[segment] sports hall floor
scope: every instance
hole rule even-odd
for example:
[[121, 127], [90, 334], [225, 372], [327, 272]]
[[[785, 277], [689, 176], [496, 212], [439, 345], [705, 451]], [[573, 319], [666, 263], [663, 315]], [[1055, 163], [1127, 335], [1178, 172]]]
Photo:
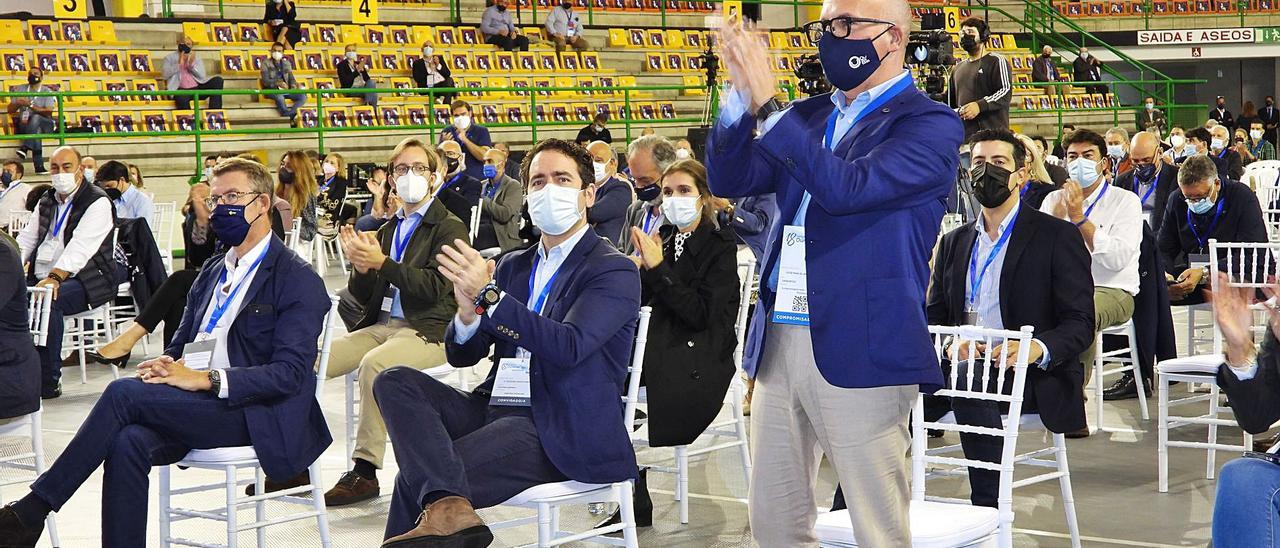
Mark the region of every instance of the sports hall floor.
[[[1205, 479], [1205, 452], [1187, 449], [1170, 449], [1170, 488], [1167, 494], [1156, 493], [1156, 402], [1150, 401], [1152, 421], [1141, 422], [1137, 400], [1107, 404], [1106, 426], [1132, 429], [1132, 432], [1102, 433], [1080, 440], [1068, 440], [1068, 457], [1084, 546], [1113, 547], [1205, 546], [1210, 538], [1213, 499], [1216, 481]], [[649, 485], [655, 504], [653, 527], [640, 529], [641, 546], [733, 547], [754, 546], [746, 515], [746, 486], [737, 452], [730, 449], [691, 462], [690, 524], [679, 525], [677, 504], [671, 499], [674, 477], [650, 472]], [[1015, 545], [1021, 547], [1070, 547], [1056, 481], [1015, 491]], [[78, 383], [79, 371], [69, 368], [64, 371], [64, 396], [46, 404], [44, 416], [45, 448], [50, 461], [62, 451], [112, 375], [103, 365], [90, 370], [88, 385]], [[334, 547], [375, 547], [380, 544], [396, 466], [389, 450], [387, 469], [381, 472], [382, 496], [376, 500], [328, 512]], [[99, 546], [101, 478], [100, 470], [57, 515], [62, 548], [85, 548]], [[330, 488], [347, 466], [344, 444], [343, 388], [337, 378], [327, 387], [323, 405], [335, 442], [322, 457], [324, 489]], [[268, 528], [267, 546], [320, 546], [313, 519]], [[175, 534], [211, 543], [223, 543], [222, 524], [187, 522], [175, 524]], [[494, 546], [519, 546], [537, 539], [533, 526], [499, 531]], [[960, 477], [929, 481], [930, 494], [967, 497], [967, 485]], [[222, 474], [190, 470], [174, 472], [174, 487], [221, 481]], [[562, 512], [562, 526], [572, 531], [598, 520], [581, 507]], [[817, 486], [818, 506], [829, 506], [835, 476], [825, 462]], [[149, 546], [158, 546], [156, 476], [153, 472], [149, 504]], [[672, 458], [670, 449], [647, 449], [639, 454], [642, 463]], [[1171, 434], [1172, 439], [1205, 439], [1204, 430], [1189, 427]], [[491, 509], [481, 512], [489, 520], [521, 516], [520, 510]], [[212, 508], [224, 496], [218, 490], [188, 503]], [[22, 445], [17, 437], [0, 439], [0, 452], [15, 454]], [[1024, 434], [1019, 448], [1034, 448], [1044, 441], [1039, 434]], [[0, 491], [5, 501], [27, 493], [21, 483]], [[345, 281], [333, 267], [325, 279], [331, 289], [339, 288]], [[1238, 443], [1239, 429], [1220, 430], [1220, 440]], [[245, 532], [239, 539], [241, 546], [254, 546], [254, 535]], [[1087, 406], [1091, 425], [1097, 425], [1092, 400]], [[1183, 326], [1186, 316], [1175, 310], [1175, 324]], [[1228, 453], [1219, 453], [1218, 466], [1232, 458]], [[0, 472], [0, 480], [14, 478], [11, 471]], [[278, 515], [279, 507], [269, 509], [269, 515]], [[39, 546], [49, 546], [47, 533]]]

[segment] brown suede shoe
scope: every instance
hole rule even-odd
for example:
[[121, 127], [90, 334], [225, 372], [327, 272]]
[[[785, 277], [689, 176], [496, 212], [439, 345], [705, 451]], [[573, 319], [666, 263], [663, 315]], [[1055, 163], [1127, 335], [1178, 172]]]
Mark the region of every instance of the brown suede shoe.
[[[306, 485], [310, 483], [309, 472], [305, 471], [299, 475], [284, 481], [277, 481], [269, 477], [267, 477], [264, 483], [265, 491], [269, 493]], [[254, 496], [256, 492], [256, 486], [253, 484], [249, 484], [244, 491], [247, 496]]]
[[335, 487], [326, 492], [324, 496], [326, 506], [332, 507], [348, 505], [375, 498], [379, 495], [379, 484], [377, 478], [369, 479], [365, 478], [354, 471], [348, 471], [340, 478]]
[[382, 546], [386, 548], [394, 547], [401, 548], [419, 547], [480, 548], [488, 547], [493, 541], [493, 535], [467, 499], [457, 496], [449, 496], [429, 504], [424, 510], [415, 528], [403, 534], [386, 540]]
[[1064, 433], [1064, 437], [1068, 439], [1080, 439], [1089, 437], [1091, 434], [1090, 428], [1086, 426], [1086, 427], [1080, 430], [1069, 432]]

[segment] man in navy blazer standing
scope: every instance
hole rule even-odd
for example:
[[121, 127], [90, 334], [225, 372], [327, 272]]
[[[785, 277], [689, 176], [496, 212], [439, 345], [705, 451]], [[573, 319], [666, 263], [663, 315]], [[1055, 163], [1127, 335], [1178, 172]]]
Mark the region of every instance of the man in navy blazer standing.
[[110, 383], [61, 456], [31, 485], [31, 493], [0, 510], [0, 540], [18, 546], [35, 546], [47, 514], [62, 507], [100, 465], [104, 466], [102, 547], [146, 546], [148, 474], [153, 466], [177, 463], [191, 450], [252, 445], [265, 472], [272, 477], [293, 477], [306, 470], [332, 441], [316, 397], [313, 367], [317, 356], [317, 341], [329, 303], [322, 280], [271, 232], [270, 216], [273, 179], [263, 166], [244, 159], [228, 159], [214, 167], [209, 201], [213, 209], [210, 225], [219, 240], [233, 247], [230, 251], [207, 262], [194, 283], [182, 322], [164, 355], [138, 365], [138, 378], [123, 378]]
[[378, 377], [373, 388], [400, 466], [383, 546], [487, 546], [494, 537], [474, 510], [499, 504], [533, 485], [570, 479], [585, 483], [606, 484], [635, 478], [636, 465], [621, 402], [636, 327], [640, 297], [639, 275], [633, 263], [590, 229], [584, 212], [596, 201], [592, 157], [584, 148], [569, 141], [551, 139], [534, 145], [522, 167], [522, 179], [527, 181], [530, 218], [543, 234], [539, 245], [508, 255], [496, 267], [460, 239], [438, 256], [441, 272], [452, 284], [459, 309], [445, 336], [449, 364], [469, 368], [491, 353], [496, 363], [485, 382], [467, 394], [408, 367], [388, 369]]
[[935, 390], [943, 381], [927, 330], [924, 305], [930, 252], [938, 235], [945, 199], [953, 186], [964, 127], [953, 111], [919, 93], [903, 63], [912, 18], [904, 1], [825, 0], [820, 19], [804, 26], [812, 42], [816, 42], [827, 78], [838, 91], [798, 101], [783, 109], [775, 98], [778, 88], [764, 45], [730, 17], [720, 39], [733, 85], [707, 143], [710, 183], [715, 195], [729, 197], [776, 193], [780, 216], [762, 260], [759, 308], [748, 338], [747, 353], [759, 360], [749, 373], [757, 379], [752, 405], [753, 471], [749, 509], [753, 535], [762, 547], [816, 546], [813, 486], [819, 461], [815, 449], [821, 447], [846, 489], [852, 525], [860, 546], [910, 546], [907, 469], [908, 416], [919, 389]]

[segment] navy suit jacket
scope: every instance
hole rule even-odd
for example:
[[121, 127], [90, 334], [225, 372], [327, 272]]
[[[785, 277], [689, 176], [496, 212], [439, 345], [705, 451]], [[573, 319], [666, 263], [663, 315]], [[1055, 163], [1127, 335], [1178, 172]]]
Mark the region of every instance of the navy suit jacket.
[[[490, 315], [482, 315], [479, 330], [465, 344], [457, 345], [452, 321], [446, 335], [446, 351], [449, 363], [457, 367], [470, 367], [488, 355], [492, 345], [494, 359], [513, 357], [518, 346], [531, 352], [530, 378], [533, 420], [544, 450], [554, 465], [569, 478], [586, 483], [610, 483], [634, 478], [638, 472], [628, 429], [622, 419], [627, 370], [635, 337], [641, 293], [639, 275], [635, 265], [604, 239], [589, 231], [573, 248], [556, 274], [542, 316], [528, 310], [529, 281], [538, 245], [509, 254], [496, 267], [495, 282], [506, 294]], [[487, 397], [491, 392], [497, 367], [474, 392]]]
[[[244, 296], [241, 308], [229, 330], [226, 348], [230, 368], [223, 372], [229, 389], [228, 405], [243, 408], [251, 440], [259, 460], [268, 476], [278, 478], [295, 477], [313, 463], [333, 440], [315, 396], [316, 384], [315, 366], [318, 353], [317, 343], [330, 302], [321, 278], [278, 238], [272, 235], [268, 250]], [[224, 254], [218, 254], [206, 262], [191, 288], [182, 321], [165, 354], [177, 359], [182, 356], [184, 345], [195, 340], [219, 277], [225, 271]]]
[[629, 184], [615, 177], [610, 177], [598, 187], [595, 204], [589, 209], [587, 214], [588, 220], [596, 234], [606, 238], [616, 247], [621, 247], [620, 241], [625, 224], [627, 210], [634, 200], [633, 192]]
[[781, 220], [773, 226], [761, 268], [760, 306], [748, 338], [746, 365], [763, 353], [764, 332], [775, 298], [766, 281], [779, 259], [779, 233], [794, 219], [806, 189], [812, 196], [806, 219], [806, 254], [812, 343], [817, 367], [829, 384], [849, 388], [920, 384], [927, 390], [939, 387], [943, 380], [927, 329], [924, 304], [929, 275], [928, 261], [939, 232], [945, 200], [954, 185], [964, 131], [957, 114], [910, 87], [860, 119], [830, 152], [822, 144], [827, 120], [834, 107], [828, 94], [792, 102], [768, 132], [755, 140], [756, 119], [748, 113], [725, 129], [718, 120], [709, 134], [706, 148], [710, 188], [716, 196], [733, 197], [775, 193]]

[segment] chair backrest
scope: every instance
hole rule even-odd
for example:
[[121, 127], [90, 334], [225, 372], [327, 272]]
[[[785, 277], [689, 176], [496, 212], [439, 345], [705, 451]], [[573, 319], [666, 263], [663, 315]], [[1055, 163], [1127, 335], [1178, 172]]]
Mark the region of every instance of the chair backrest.
[[1265, 224], [1269, 238], [1274, 241], [1280, 239], [1280, 160], [1265, 160], [1254, 162], [1247, 167], [1241, 181], [1248, 185], [1255, 192], [1264, 215]]
[[338, 307], [340, 299], [337, 295], [329, 294], [330, 307], [328, 312], [325, 316], [320, 342], [317, 372], [317, 379], [316, 396], [318, 400], [322, 397], [325, 383], [333, 336], [334, 327], [338, 319]]
[[33, 338], [34, 345], [40, 347], [46, 346], [50, 313], [53, 300], [51, 297], [52, 289], [47, 287], [26, 287], [29, 298], [28, 311], [29, 329]]
[[[1228, 276], [1227, 287], [1259, 289], [1272, 287], [1278, 275], [1276, 256], [1280, 249], [1280, 243], [1250, 242], [1220, 242], [1215, 239], [1209, 239], [1209, 257], [1216, 267], [1211, 269], [1210, 290], [1215, 293], [1223, 288], [1215, 272], [1220, 269]], [[1213, 354], [1221, 354], [1223, 347], [1222, 335], [1215, 322], [1213, 337]], [[1253, 322], [1255, 335], [1265, 331], [1266, 321]], [[1250, 303], [1256, 315], [1261, 314], [1265, 308], [1259, 303]]]
[[[998, 502], [1002, 521], [1012, 522], [1012, 492], [1013, 470], [1029, 354], [1034, 329], [1028, 325], [1017, 331], [990, 329], [971, 326], [931, 326], [927, 328], [933, 340], [935, 355], [940, 361], [954, 351], [947, 348], [948, 343], [954, 348], [967, 347], [972, 354], [980, 343], [989, 350], [1011, 341], [1019, 342], [1018, 352], [1011, 362], [1006, 356], [995, 362], [988, 354], [972, 360], [953, 361], [945, 388], [936, 392], [935, 396], [986, 401], [1009, 406], [1001, 428], [982, 427], [953, 423], [924, 421], [924, 394], [917, 398], [912, 425], [912, 500], [925, 500], [925, 472], [928, 465], [957, 466], [1000, 471]], [[994, 463], [927, 453], [927, 433], [929, 429], [1001, 437], [1004, 441], [1000, 462]], [[1012, 379], [1008, 378], [1006, 370], [1012, 368]]]
[[301, 224], [301, 217], [295, 217], [292, 221], [291, 228], [286, 232], [285, 241], [287, 247], [297, 252], [300, 240]]
[[737, 318], [735, 324], [735, 330], [737, 343], [734, 353], [734, 362], [738, 369], [742, 369], [742, 362], [745, 345], [745, 336], [748, 325], [748, 314], [750, 307], [750, 300], [755, 282], [755, 258], [750, 258], [745, 261], [739, 263], [740, 287], [740, 300]]
[[480, 207], [477, 205], [471, 207], [471, 214], [469, 230], [469, 235], [472, 246], [474, 245], [478, 236], [480, 224]]
[[15, 237], [26, 227], [30, 220], [32, 213], [25, 210], [11, 210], [9, 225], [7, 228], [9, 233]]
[[629, 433], [635, 420], [636, 408], [639, 402], [641, 377], [643, 370], [643, 365], [650, 317], [652, 309], [648, 306], [640, 307], [637, 331], [631, 364], [628, 370], [629, 374], [626, 393], [623, 398], [624, 404], [624, 423]]
[[157, 245], [161, 250], [163, 254], [168, 254], [172, 253], [174, 227], [176, 220], [177, 207], [175, 202], [154, 203], [154, 213], [155, 225], [152, 229]]

